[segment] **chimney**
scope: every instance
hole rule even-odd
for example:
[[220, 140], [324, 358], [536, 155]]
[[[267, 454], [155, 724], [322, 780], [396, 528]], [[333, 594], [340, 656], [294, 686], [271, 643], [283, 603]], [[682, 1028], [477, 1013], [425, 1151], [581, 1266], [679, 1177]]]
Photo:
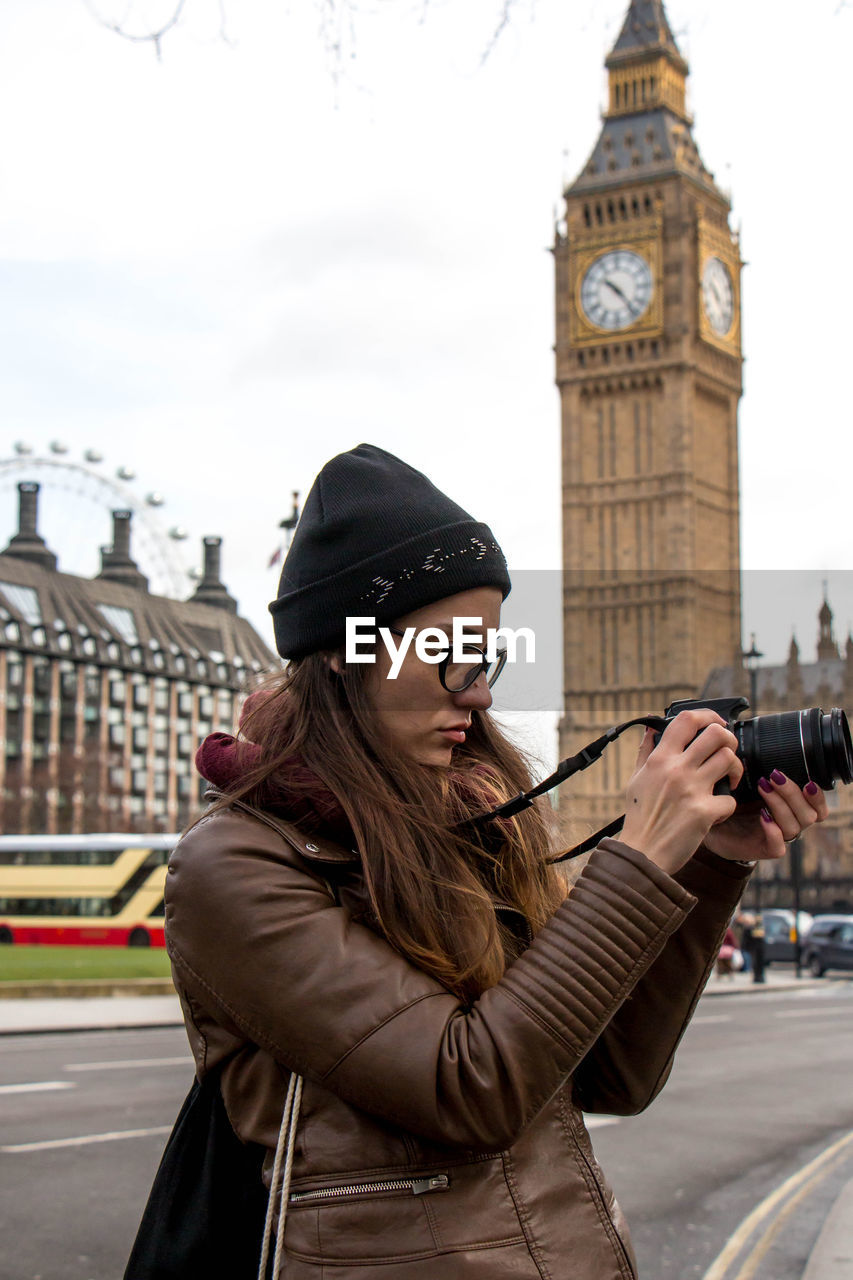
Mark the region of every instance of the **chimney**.
[[101, 548], [101, 569], [97, 579], [110, 581], [141, 590], [148, 590], [148, 580], [141, 572], [130, 554], [130, 526], [133, 513], [129, 510], [117, 510], [112, 512], [113, 520], [113, 539], [112, 546], [108, 548]]
[[203, 540], [204, 566], [202, 579], [190, 600], [226, 609], [233, 613], [237, 613], [237, 602], [227, 591], [220, 578], [221, 564], [221, 538], [217, 536], [206, 536]]
[[19, 514], [18, 531], [11, 539], [3, 554], [9, 555], [38, 564], [50, 570], [57, 570], [57, 556], [48, 549], [44, 540], [37, 531], [39, 483], [31, 481], [23, 481], [18, 483], [19, 501]]

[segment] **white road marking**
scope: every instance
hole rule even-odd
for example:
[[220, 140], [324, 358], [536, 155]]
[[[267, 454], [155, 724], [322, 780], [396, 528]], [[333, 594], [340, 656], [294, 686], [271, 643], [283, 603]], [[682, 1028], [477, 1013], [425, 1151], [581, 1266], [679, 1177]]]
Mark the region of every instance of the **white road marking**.
[[9, 1153], [20, 1153], [74, 1147], [125, 1139], [170, 1134], [172, 1127], [168, 1125], [124, 1131], [116, 1131], [55, 1140], [50, 1140], [2, 1146], [0, 1152]]
[[58, 1081], [44, 1081], [42, 1082], [32, 1082], [4, 1085], [0, 1085], [0, 1094], [14, 1094], [43, 1092], [67, 1089], [76, 1087], [76, 1082]]
[[584, 1117], [585, 1125], [588, 1130], [611, 1125], [618, 1124], [621, 1118], [616, 1116], [608, 1116], [590, 1115]]
[[150, 1067], [178, 1065], [193, 1066], [193, 1059], [185, 1054], [180, 1056], [157, 1058], [146, 1058], [66, 1064], [63, 1069], [67, 1071], [86, 1071], [120, 1069], [128, 1069]]
[[790, 1018], [824, 1016], [832, 1016], [842, 1013], [850, 1013], [849, 1006], [827, 1006], [829, 1007], [814, 1008], [799, 1010], [778, 1011], [773, 1014], [778, 1018]]

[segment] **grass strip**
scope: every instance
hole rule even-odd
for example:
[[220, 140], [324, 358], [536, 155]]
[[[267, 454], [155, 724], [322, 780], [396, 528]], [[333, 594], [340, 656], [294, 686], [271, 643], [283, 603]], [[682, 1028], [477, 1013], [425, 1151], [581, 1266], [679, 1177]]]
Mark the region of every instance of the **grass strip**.
[[119, 979], [168, 977], [170, 973], [169, 959], [164, 949], [154, 949], [83, 946], [43, 946], [7, 945], [0, 947], [0, 981], [28, 981], [86, 979]]

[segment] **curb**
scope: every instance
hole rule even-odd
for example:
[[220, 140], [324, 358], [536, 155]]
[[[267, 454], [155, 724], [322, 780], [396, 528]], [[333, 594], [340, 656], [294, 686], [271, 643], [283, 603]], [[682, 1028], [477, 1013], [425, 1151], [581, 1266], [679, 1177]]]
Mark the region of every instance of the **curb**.
[[[84, 979], [28, 981], [0, 981], [0, 999], [33, 999], [111, 997], [134, 997], [175, 995], [175, 989], [171, 978], [113, 979]], [[798, 980], [793, 978], [780, 981], [771, 980], [764, 984], [748, 983], [728, 985], [714, 980], [703, 991], [703, 996], [762, 995], [770, 993], [823, 988], [829, 986], [832, 980], [806, 978]]]
[[777, 992], [787, 992], [821, 988], [829, 985], [825, 979], [796, 979], [763, 983], [756, 983], [724, 985], [722, 981], [714, 982], [713, 986], [709, 984], [703, 991], [703, 996], [762, 995]]
[[809, 1258], [801, 1280], [848, 1280], [853, 1274], [853, 1180], [850, 1180], [842, 1189], [827, 1217]]
[[99, 979], [24, 981], [0, 981], [0, 999], [34, 999], [149, 996], [176, 995], [175, 988], [170, 978], [143, 978], [139, 979]]

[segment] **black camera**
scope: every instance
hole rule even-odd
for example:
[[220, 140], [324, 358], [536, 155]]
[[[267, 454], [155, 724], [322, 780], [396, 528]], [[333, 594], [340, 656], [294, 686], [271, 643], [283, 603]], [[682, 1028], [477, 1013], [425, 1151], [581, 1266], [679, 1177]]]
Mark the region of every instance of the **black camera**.
[[[833, 789], [837, 780], [848, 785], [853, 779], [853, 747], [847, 716], [841, 708], [834, 708], [828, 713], [818, 708], [758, 716], [745, 720], [735, 718], [750, 707], [747, 699], [740, 697], [705, 700], [680, 700], [672, 702], [665, 712], [667, 723], [683, 710], [710, 708], [726, 720], [728, 729], [735, 734], [738, 744], [736, 753], [744, 768], [742, 779], [732, 794], [739, 804], [746, 804], [762, 798], [757, 781], [777, 768], [801, 787], [811, 780], [824, 790]], [[730, 791], [724, 778], [715, 789], [718, 794]]]

